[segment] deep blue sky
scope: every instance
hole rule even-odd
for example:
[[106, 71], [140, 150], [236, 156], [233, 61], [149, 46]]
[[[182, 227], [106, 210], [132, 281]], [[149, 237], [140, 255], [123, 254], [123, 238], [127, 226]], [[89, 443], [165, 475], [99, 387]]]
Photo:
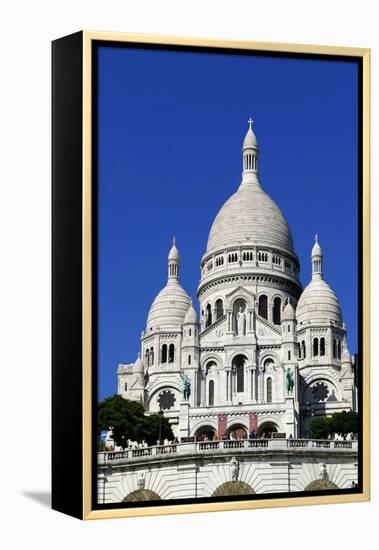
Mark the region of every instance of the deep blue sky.
[[357, 64], [344, 62], [142, 50], [102, 47], [99, 51], [98, 76], [99, 88], [99, 171], [99, 399], [115, 393], [117, 388], [117, 365], [134, 361], [140, 348], [140, 337], [153, 299], [166, 282], [168, 252], [175, 234], [181, 255], [181, 283], [197, 304], [196, 291], [200, 273], [199, 266], [212, 222], [221, 206], [240, 184], [242, 167], [241, 148], [250, 114], [255, 121], [254, 128], [260, 149], [260, 180], [263, 187], [281, 208], [291, 228], [296, 250], [301, 263], [301, 279], [304, 286], [309, 282], [311, 269], [310, 254], [316, 232], [324, 254], [324, 276], [338, 296], [348, 328], [348, 343], [351, 353], [357, 350], [357, 86]]

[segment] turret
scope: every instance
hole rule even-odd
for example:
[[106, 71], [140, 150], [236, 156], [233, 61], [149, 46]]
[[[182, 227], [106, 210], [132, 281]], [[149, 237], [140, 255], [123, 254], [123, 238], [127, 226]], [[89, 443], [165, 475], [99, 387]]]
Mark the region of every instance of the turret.
[[182, 356], [183, 359], [182, 364], [182, 368], [194, 367], [197, 365], [199, 356], [199, 330], [200, 328], [197, 313], [191, 300], [191, 304], [185, 316], [183, 327]]
[[286, 363], [292, 363], [297, 362], [297, 347], [296, 324], [296, 315], [290, 299], [289, 298], [283, 312], [281, 325], [282, 329], [282, 341], [283, 361]]

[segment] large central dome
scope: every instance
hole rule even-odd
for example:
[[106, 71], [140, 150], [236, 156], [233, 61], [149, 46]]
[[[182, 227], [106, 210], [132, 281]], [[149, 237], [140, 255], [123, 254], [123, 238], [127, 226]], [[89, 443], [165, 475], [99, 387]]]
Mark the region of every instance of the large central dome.
[[243, 246], [252, 246], [267, 247], [280, 250], [295, 257], [291, 231], [280, 209], [261, 187], [258, 175], [258, 162], [259, 150], [255, 134], [252, 129], [250, 120], [250, 126], [245, 137], [242, 150], [243, 162], [242, 182], [237, 192], [232, 195], [221, 208], [214, 221], [209, 234], [207, 246], [206, 256], [210, 255], [217, 251]]
[[228, 199], [215, 218], [209, 234], [207, 246], [207, 254], [220, 249], [249, 244], [277, 248], [295, 255], [291, 232], [286, 220], [279, 208], [257, 183], [245, 183], [240, 186], [239, 190]]

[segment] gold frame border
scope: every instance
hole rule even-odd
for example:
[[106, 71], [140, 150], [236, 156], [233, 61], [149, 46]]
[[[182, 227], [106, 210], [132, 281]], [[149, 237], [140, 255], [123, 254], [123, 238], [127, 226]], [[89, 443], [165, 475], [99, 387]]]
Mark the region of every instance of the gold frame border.
[[[96, 519], [192, 513], [322, 504], [362, 502], [370, 500], [370, 293], [370, 49], [364, 48], [244, 41], [228, 41], [216, 39], [90, 31], [83, 31], [83, 226], [83, 262], [82, 267], [83, 283], [82, 294], [83, 316], [82, 320], [83, 350], [83, 417], [82, 421], [83, 437], [83, 519]], [[365, 363], [363, 367], [363, 409], [362, 407], [364, 440], [363, 451], [363, 492], [359, 494], [342, 494], [327, 496], [274, 498], [265, 500], [188, 504], [177, 504], [129, 509], [92, 510], [91, 403], [92, 396], [91, 349], [92, 304], [91, 299], [92, 292], [91, 223], [92, 186], [91, 181], [91, 121], [92, 107], [91, 102], [92, 80], [92, 44], [93, 40], [202, 47], [261, 50], [276, 52], [293, 53], [323, 54], [360, 57], [363, 62], [363, 159], [363, 348]]]

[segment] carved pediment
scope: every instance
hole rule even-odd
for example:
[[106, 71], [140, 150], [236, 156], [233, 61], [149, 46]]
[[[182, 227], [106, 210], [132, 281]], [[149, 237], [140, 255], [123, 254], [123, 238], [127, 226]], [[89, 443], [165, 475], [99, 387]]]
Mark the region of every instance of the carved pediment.
[[214, 342], [219, 340], [223, 340], [225, 336], [225, 332], [227, 331], [227, 316], [225, 315], [210, 326], [205, 329], [200, 335], [202, 346], [208, 342]]
[[257, 316], [256, 319], [256, 335], [258, 339], [258, 342], [268, 340], [273, 340], [281, 342], [281, 336], [280, 329], [267, 321]]

